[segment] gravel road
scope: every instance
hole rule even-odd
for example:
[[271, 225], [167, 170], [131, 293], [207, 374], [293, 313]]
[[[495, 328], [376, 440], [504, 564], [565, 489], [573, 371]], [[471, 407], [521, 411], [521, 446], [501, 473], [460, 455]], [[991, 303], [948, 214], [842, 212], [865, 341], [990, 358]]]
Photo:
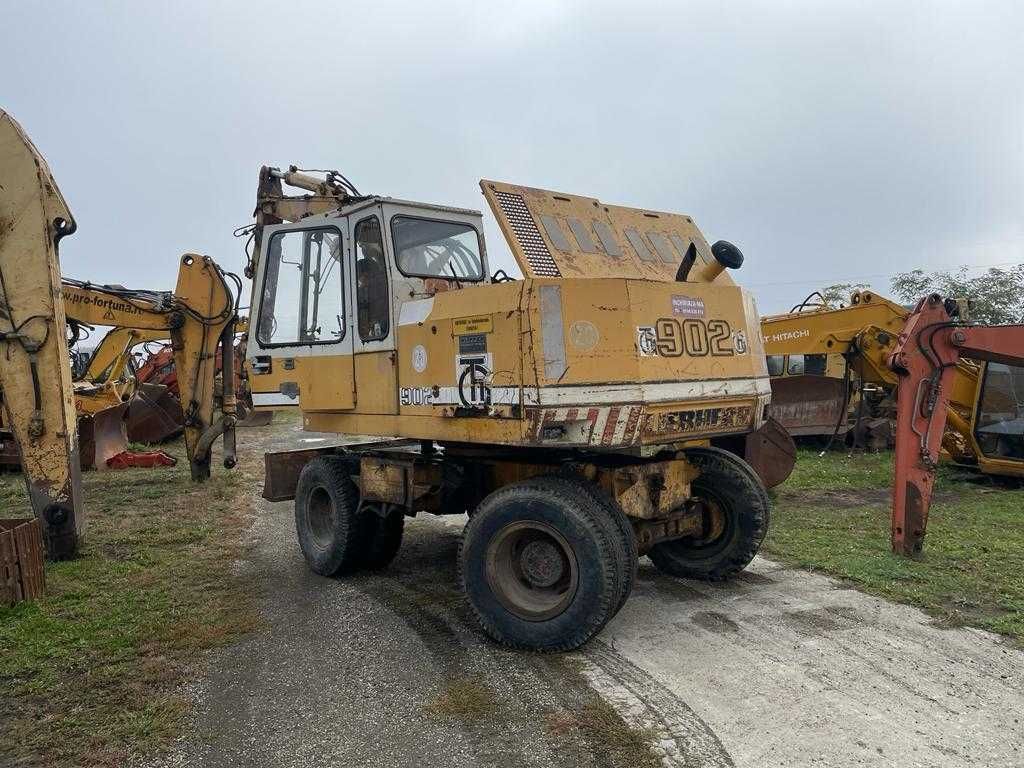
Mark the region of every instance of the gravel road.
[[[644, 560], [632, 598], [598, 638], [579, 652], [559, 657], [514, 653], [497, 648], [477, 631], [458, 591], [455, 557], [463, 519], [420, 518], [409, 522], [402, 551], [389, 571], [340, 580], [320, 578], [307, 570], [296, 545], [291, 503], [262, 504], [256, 513], [249, 558], [238, 566], [261, 596], [264, 627], [244, 642], [212, 653], [186, 692], [195, 705], [190, 727], [171, 752], [152, 766], [625, 766], [599, 732], [557, 726], [606, 701], [628, 725], [642, 730], [667, 766], [1024, 766], [1024, 654], [989, 634], [972, 629], [938, 629], [923, 613], [848, 589], [830, 579], [759, 559], [731, 584], [711, 585], [665, 577]], [[326, 439], [300, 432], [293, 423], [245, 432], [244, 451]], [[476, 709], [451, 716], [437, 706], [465, 689], [473, 693]]]

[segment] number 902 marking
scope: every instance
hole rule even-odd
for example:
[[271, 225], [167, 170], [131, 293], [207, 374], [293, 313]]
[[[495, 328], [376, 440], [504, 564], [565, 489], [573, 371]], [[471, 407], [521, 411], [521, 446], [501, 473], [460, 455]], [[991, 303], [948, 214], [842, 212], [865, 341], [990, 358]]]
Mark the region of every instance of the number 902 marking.
[[732, 332], [729, 323], [723, 320], [686, 319], [681, 322], [674, 318], [659, 318], [655, 324], [655, 330], [658, 354], [667, 357], [678, 357], [686, 354], [696, 357], [701, 357], [709, 354], [713, 356], [734, 356], [735, 351], [731, 343]]

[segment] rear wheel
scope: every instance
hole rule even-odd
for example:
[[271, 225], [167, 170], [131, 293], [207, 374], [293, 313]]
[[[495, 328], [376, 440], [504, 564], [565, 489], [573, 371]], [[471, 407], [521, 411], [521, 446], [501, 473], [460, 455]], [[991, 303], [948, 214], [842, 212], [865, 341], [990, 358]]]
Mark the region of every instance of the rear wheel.
[[352, 572], [359, 567], [368, 536], [367, 516], [358, 514], [358, 491], [350, 476], [351, 471], [350, 462], [337, 457], [321, 456], [312, 460], [302, 469], [296, 490], [295, 505], [295, 520], [299, 544], [307, 563], [314, 572], [328, 576]]
[[576, 475], [568, 475], [567, 478], [578, 484], [581, 492], [587, 494], [593, 501], [604, 509], [612, 530], [619, 538], [620, 544], [619, 551], [624, 559], [621, 564], [622, 582], [621, 594], [617, 602], [616, 613], [623, 606], [631, 593], [638, 572], [638, 556], [636, 536], [632, 525], [619, 504], [601, 487], [596, 484]]
[[770, 514], [770, 503], [763, 485], [754, 470], [740, 458], [726, 451], [714, 448], [697, 448], [686, 450], [686, 459], [702, 472], [692, 483], [692, 499], [698, 506], [703, 518], [701, 534], [656, 544], [647, 554], [659, 570], [675, 576], [711, 580], [723, 580], [743, 570], [755, 556], [767, 532]]
[[619, 607], [623, 586], [622, 566], [626, 561], [621, 542], [601, 505], [575, 481], [558, 477], [540, 477], [507, 485], [486, 497], [467, 524], [460, 551], [460, 568], [464, 590], [480, 625], [491, 637], [507, 646], [545, 651], [562, 651], [577, 648], [599, 631]]

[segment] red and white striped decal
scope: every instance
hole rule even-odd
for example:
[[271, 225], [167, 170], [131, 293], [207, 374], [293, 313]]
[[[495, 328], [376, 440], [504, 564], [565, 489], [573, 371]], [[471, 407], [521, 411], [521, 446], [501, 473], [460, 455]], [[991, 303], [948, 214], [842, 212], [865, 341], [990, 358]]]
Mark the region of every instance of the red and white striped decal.
[[631, 444], [635, 440], [643, 406], [635, 405], [619, 406], [591, 407], [585, 410], [581, 408], [563, 408], [543, 409], [537, 422], [541, 428], [552, 423], [559, 423], [585, 421], [591, 423], [588, 444], [606, 447]]

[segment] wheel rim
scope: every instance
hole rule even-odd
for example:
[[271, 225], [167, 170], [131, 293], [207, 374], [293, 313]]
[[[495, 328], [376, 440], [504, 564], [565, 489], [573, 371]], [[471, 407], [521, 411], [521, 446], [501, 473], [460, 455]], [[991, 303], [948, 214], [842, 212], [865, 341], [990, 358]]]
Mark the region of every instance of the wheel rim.
[[539, 521], [519, 521], [507, 525], [496, 534], [488, 545], [486, 560], [487, 580], [492, 591], [504, 607], [518, 617], [530, 621], [541, 621], [555, 617], [565, 611], [572, 601], [578, 585], [578, 568], [575, 554], [565, 537], [553, 527]]
[[716, 494], [702, 488], [695, 500], [701, 507], [702, 519], [702, 531], [700, 535], [676, 540], [691, 554], [703, 557], [715, 555], [731, 541], [735, 528], [733, 517], [729, 512], [729, 506]]
[[311, 491], [306, 511], [307, 526], [314, 541], [321, 549], [329, 546], [333, 538], [335, 523], [334, 505], [326, 489], [322, 487], [316, 487]]

